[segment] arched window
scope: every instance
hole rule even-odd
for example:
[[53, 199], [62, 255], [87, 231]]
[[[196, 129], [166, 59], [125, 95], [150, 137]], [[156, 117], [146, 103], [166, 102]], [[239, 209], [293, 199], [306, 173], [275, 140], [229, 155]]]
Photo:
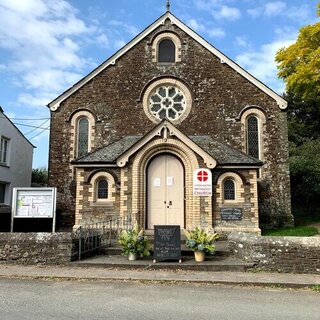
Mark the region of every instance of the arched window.
[[260, 158], [259, 141], [259, 127], [258, 118], [255, 116], [249, 116], [247, 119], [247, 125], [246, 123], [247, 131], [246, 129], [247, 135], [247, 154], [258, 159]]
[[223, 184], [224, 200], [235, 200], [235, 185], [234, 181], [230, 179], [226, 179]]
[[159, 43], [158, 52], [158, 62], [167, 63], [174, 63], [175, 61], [176, 51], [175, 53], [176, 49], [174, 42], [172, 40], [168, 39], [164, 39]]
[[77, 157], [81, 157], [87, 154], [88, 153], [89, 141], [89, 120], [85, 117], [81, 117], [78, 121], [77, 140]]
[[108, 181], [105, 179], [99, 179], [97, 183], [97, 189], [96, 187], [97, 193], [97, 200], [102, 199], [106, 200], [107, 198], [108, 200]]

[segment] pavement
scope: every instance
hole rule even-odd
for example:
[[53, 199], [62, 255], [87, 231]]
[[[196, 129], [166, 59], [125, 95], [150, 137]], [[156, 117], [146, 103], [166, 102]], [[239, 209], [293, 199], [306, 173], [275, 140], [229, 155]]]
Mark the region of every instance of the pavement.
[[79, 264], [71, 264], [60, 266], [26, 266], [18, 265], [0, 264], [0, 278], [11, 279], [36, 279], [59, 280], [77, 280], [81, 281], [85, 280], [98, 281], [135, 281], [157, 283], [188, 283], [236, 285], [262, 286], [284, 288], [309, 288], [316, 285], [320, 286], [320, 275], [316, 274], [300, 274], [278, 273], [254, 272], [228, 272], [218, 271], [220, 272], [181, 270], [177, 269], [173, 270], [159, 269], [160, 270], [138, 269], [109, 268], [98, 266], [92, 266], [84, 265], [79, 267]]

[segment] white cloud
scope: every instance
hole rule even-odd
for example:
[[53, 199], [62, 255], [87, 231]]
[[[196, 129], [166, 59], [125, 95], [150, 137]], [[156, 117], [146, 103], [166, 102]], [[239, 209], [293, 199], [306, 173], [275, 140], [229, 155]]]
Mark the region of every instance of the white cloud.
[[[89, 62], [80, 56], [79, 36], [84, 37], [89, 36], [95, 31], [97, 31], [95, 27], [88, 26], [76, 16], [77, 10], [64, 0], [30, 0], [26, 1], [12, 0], [2, 0], [0, 6], [0, 48], [5, 49], [9, 57], [6, 68], [15, 75], [13, 82], [27, 90], [37, 90], [37, 94], [40, 95], [44, 92], [51, 92], [56, 95], [69, 86], [79, 80], [81, 71], [88, 66]], [[28, 103], [25, 98], [24, 92], [19, 98], [18, 102]], [[28, 105], [34, 106], [36, 100], [30, 99]], [[37, 103], [43, 103], [43, 99], [38, 99]]]
[[210, 37], [215, 38], [221, 38], [225, 37], [225, 31], [221, 28], [213, 28], [207, 31], [207, 32]]
[[240, 18], [241, 17], [241, 13], [239, 9], [238, 8], [230, 7], [223, 5], [218, 12], [213, 13], [214, 17], [217, 18], [224, 18], [230, 20], [236, 20]]
[[108, 46], [110, 42], [108, 36], [105, 34], [101, 34], [96, 37], [96, 41], [99, 45], [103, 47], [107, 47]]
[[114, 48], [119, 49], [125, 46], [126, 44], [127, 43], [123, 40], [116, 40], [114, 43]]
[[111, 26], [114, 26], [118, 28], [121, 28], [126, 32], [132, 36], [136, 36], [139, 32], [139, 31], [135, 26], [131, 25], [128, 24], [122, 21], [116, 20], [112, 20], [107, 23]]
[[43, 106], [47, 105], [48, 103], [49, 102], [55, 98], [55, 96], [53, 93], [45, 92], [38, 92], [34, 94], [28, 93], [23, 93], [19, 94], [17, 102], [25, 107], [38, 108], [38, 110], [43, 110]]
[[284, 2], [278, 1], [276, 2], [272, 2], [266, 3], [264, 10], [265, 14], [268, 16], [275, 16], [281, 14], [286, 9], [286, 5]]
[[236, 62], [243, 68], [249, 72], [260, 80], [265, 83], [278, 93], [282, 93], [284, 89], [284, 85], [282, 81], [277, 78], [277, 69], [275, 59], [275, 55], [278, 50], [283, 47], [286, 47], [294, 42], [295, 36], [291, 35], [284, 39], [279, 39], [267, 44], [262, 45], [261, 47], [256, 50], [250, 50], [241, 54], [236, 57]]
[[246, 38], [243, 36], [238, 36], [237, 38], [236, 36], [235, 43], [235, 44], [241, 47], [248, 47], [249, 45]]
[[191, 20], [187, 21], [187, 25], [192, 29], [198, 32], [204, 32], [206, 29], [206, 27], [202, 24], [198, 22], [194, 19], [189, 19]]
[[309, 19], [311, 15], [311, 9], [309, 5], [303, 4], [299, 6], [292, 6], [288, 7], [286, 3], [282, 1], [275, 1], [273, 2], [266, 2], [263, 6], [259, 6], [255, 8], [247, 9], [247, 13], [254, 18], [262, 16], [269, 17], [282, 16], [296, 21], [300, 21]]
[[234, 2], [231, 0], [194, 0], [195, 6], [198, 10], [201, 10], [211, 12], [212, 16], [216, 19], [220, 19], [235, 20], [239, 19], [241, 16], [241, 12], [238, 8], [234, 7], [227, 6], [226, 4], [229, 2]]
[[248, 9], [247, 12], [249, 15], [255, 18], [261, 15], [263, 11], [264, 10], [260, 7], [261, 8], [256, 8]]

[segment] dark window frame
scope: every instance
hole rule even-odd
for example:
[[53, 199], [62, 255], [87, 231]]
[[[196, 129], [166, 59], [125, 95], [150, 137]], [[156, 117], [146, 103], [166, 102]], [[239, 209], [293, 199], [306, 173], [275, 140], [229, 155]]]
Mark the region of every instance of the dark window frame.
[[[230, 178], [226, 178], [223, 182], [223, 190], [224, 200], [231, 201], [236, 200], [236, 189], [235, 182], [234, 180]], [[230, 185], [227, 185], [228, 184]]]
[[[108, 200], [109, 198], [109, 183], [107, 179], [105, 178], [100, 178], [102, 179], [98, 179], [98, 180], [96, 183], [96, 199], [101, 201], [102, 200]], [[101, 185], [102, 183], [106, 185], [103, 186]]]
[[161, 39], [158, 45], [158, 63], [175, 63], [176, 61], [176, 51], [177, 49], [175, 44], [173, 40], [169, 38], [163, 38], [165, 39]]

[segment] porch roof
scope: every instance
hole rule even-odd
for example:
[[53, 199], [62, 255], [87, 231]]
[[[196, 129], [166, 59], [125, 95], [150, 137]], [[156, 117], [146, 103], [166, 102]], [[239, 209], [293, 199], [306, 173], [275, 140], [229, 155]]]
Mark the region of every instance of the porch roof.
[[[187, 137], [196, 144], [213, 158], [217, 161], [217, 167], [226, 166], [243, 166], [258, 167], [263, 165], [263, 162], [253, 157], [249, 156], [244, 153], [234, 149], [227, 145], [214, 140], [209, 136], [189, 136]], [[71, 163], [77, 166], [86, 165], [102, 164], [117, 166], [117, 159], [141, 140], [145, 136], [139, 135], [134, 135], [130, 136], [127, 136], [108, 145], [107, 145], [73, 161]]]

